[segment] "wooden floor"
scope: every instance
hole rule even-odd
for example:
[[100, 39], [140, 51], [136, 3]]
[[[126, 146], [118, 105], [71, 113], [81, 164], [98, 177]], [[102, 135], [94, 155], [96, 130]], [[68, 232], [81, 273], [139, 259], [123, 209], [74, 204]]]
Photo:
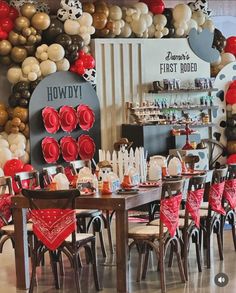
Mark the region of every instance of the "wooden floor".
[[[167, 284], [167, 293], [221, 293], [236, 292], [236, 253], [233, 249], [232, 239], [230, 231], [226, 231], [224, 235], [225, 239], [224, 248], [224, 261], [220, 261], [218, 256], [216, 243], [214, 241], [212, 250], [214, 254], [212, 270], [207, 269], [204, 263], [203, 273], [198, 273], [195, 258], [194, 249], [190, 255], [190, 280], [185, 284], [181, 284], [176, 264], [170, 269], [166, 268]], [[34, 292], [39, 293], [75, 293], [73, 275], [68, 263], [65, 262], [66, 275], [63, 278], [63, 284], [62, 289], [58, 290], [54, 289], [50, 267], [47, 260], [45, 267], [38, 269], [38, 278], [39, 284]], [[5, 244], [3, 254], [0, 255], [0, 293], [4, 293], [27, 292], [15, 289], [15, 281], [14, 253], [10, 243]], [[157, 272], [156, 271], [155, 261], [151, 259], [149, 270], [146, 281], [143, 281], [139, 284], [135, 282], [135, 278], [137, 259], [137, 254], [135, 248], [131, 254], [130, 271], [130, 282], [131, 292], [136, 293], [153, 293], [160, 292], [160, 286]], [[116, 268], [110, 264], [116, 260], [109, 258], [105, 260], [108, 265], [104, 265], [104, 260], [101, 256], [100, 251], [98, 248], [99, 264], [99, 275], [103, 288], [103, 293], [116, 293]], [[96, 292], [94, 286], [91, 268], [85, 265], [81, 272], [81, 284], [83, 293], [92, 293]], [[229, 284], [224, 288], [217, 287], [214, 282], [214, 276], [220, 272], [225, 272], [229, 278]]]

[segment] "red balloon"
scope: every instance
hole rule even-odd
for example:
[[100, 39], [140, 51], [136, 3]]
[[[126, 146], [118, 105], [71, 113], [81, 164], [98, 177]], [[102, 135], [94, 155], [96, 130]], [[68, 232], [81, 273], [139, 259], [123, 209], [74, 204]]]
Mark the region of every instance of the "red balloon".
[[27, 172], [29, 172], [34, 171], [34, 167], [30, 164], [25, 164], [23, 167], [22, 171]]
[[4, 173], [6, 176], [10, 176], [14, 177], [15, 174], [22, 171], [22, 170], [24, 166], [23, 162], [21, 160], [17, 159], [10, 159], [12, 160], [8, 160], [4, 165], [3, 169]]
[[95, 60], [92, 55], [90, 55], [88, 54], [84, 56], [82, 60], [83, 60], [84, 66], [86, 69], [93, 69], [95, 66]]
[[85, 74], [85, 70], [84, 66], [78, 66], [77, 68], [77, 72], [80, 76], [81, 75]]
[[165, 4], [164, 4], [163, 0], [145, 0], [147, 1], [142, 1], [147, 4], [150, 11], [154, 14], [162, 14], [165, 8]]
[[236, 80], [235, 80], [231, 82], [229, 86], [229, 89], [236, 89]]
[[235, 164], [236, 162], [236, 154], [234, 154], [230, 155], [227, 159], [227, 164]]
[[0, 19], [2, 19], [8, 17], [10, 12], [10, 6], [4, 1], [0, 1]]
[[236, 56], [236, 36], [231, 36], [233, 37], [229, 37], [226, 41], [226, 46], [224, 50], [225, 52], [230, 53], [231, 53]]
[[236, 103], [236, 89], [234, 88], [229, 88], [226, 94], [226, 99], [227, 103], [232, 105]]
[[13, 21], [8, 17], [9, 18], [4, 18], [0, 23], [0, 25], [3, 31], [7, 32], [8, 33], [13, 29], [14, 25]]
[[8, 38], [8, 34], [5, 30], [4, 32], [0, 27], [0, 40], [4, 40]]
[[10, 8], [9, 15], [10, 19], [14, 21], [19, 15], [19, 13], [15, 7], [10, 6]]

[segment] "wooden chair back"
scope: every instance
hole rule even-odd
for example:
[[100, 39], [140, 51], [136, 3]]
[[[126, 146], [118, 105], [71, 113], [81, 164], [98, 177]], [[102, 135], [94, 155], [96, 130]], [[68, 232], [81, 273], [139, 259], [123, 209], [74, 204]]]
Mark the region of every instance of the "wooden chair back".
[[77, 175], [78, 174], [80, 169], [84, 167], [92, 168], [91, 167], [91, 161], [89, 160], [77, 160], [75, 161], [71, 161], [69, 165], [70, 168], [73, 175]]
[[186, 155], [183, 159], [184, 163], [185, 161], [186, 166], [192, 170], [194, 170], [195, 163], [199, 162], [200, 159], [199, 156], [193, 155], [194, 156], [188, 155]]
[[[172, 198], [182, 193], [183, 190], [184, 180], [180, 177], [176, 178], [166, 178], [163, 180], [161, 196], [161, 206], [162, 204], [162, 200], [164, 200], [166, 198]], [[162, 239], [164, 234], [164, 228], [163, 223], [160, 218], [160, 239]]]
[[7, 189], [9, 194], [14, 195], [14, 192], [12, 184], [12, 178], [9, 176], [2, 176], [4, 177], [0, 177], [0, 195], [6, 194]]
[[61, 173], [65, 174], [65, 172], [64, 167], [60, 165], [55, 165], [57, 166], [52, 166], [43, 168], [42, 172], [42, 176], [44, 181], [44, 185], [49, 185], [51, 182], [53, 177], [59, 173]]
[[227, 179], [230, 179], [228, 180], [232, 179], [236, 179], [236, 164], [229, 164], [228, 166], [228, 170]]
[[16, 182], [20, 189], [24, 188], [23, 187], [22, 184], [24, 180], [28, 180], [29, 181], [28, 188], [31, 189], [40, 185], [39, 178], [39, 172], [37, 171], [33, 171], [29, 172], [20, 172], [15, 174], [14, 178]]
[[228, 172], [228, 168], [227, 166], [223, 166], [223, 167], [214, 170], [212, 180], [212, 184], [216, 183], [220, 183], [226, 180]]

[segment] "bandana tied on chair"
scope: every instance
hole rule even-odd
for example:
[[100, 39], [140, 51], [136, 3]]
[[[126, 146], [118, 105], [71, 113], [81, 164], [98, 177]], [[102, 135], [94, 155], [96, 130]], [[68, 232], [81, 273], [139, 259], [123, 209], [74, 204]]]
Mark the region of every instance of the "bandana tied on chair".
[[41, 210], [31, 210], [31, 217], [33, 224], [33, 231], [37, 237], [48, 249], [52, 250], [56, 250], [62, 243], [71, 233], [75, 231], [76, 227], [76, 220], [75, 211], [70, 209], [45, 209]]
[[225, 181], [222, 181], [224, 182], [212, 184], [211, 188], [210, 189], [209, 199], [209, 203], [211, 207], [212, 210], [220, 214], [225, 215], [226, 213], [222, 206], [222, 199], [225, 183]]
[[199, 211], [201, 203], [203, 199], [204, 189], [199, 189], [194, 191], [190, 191], [189, 190], [186, 204], [186, 208], [189, 213], [191, 216], [195, 224], [199, 229], [200, 227], [200, 216]]
[[228, 202], [232, 210], [236, 208], [236, 179], [225, 180], [225, 185], [224, 189], [223, 196]]

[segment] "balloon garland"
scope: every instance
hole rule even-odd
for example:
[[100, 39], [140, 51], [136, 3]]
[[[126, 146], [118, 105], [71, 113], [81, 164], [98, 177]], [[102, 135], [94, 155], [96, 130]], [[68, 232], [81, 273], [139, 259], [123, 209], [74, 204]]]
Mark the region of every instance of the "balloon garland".
[[[12, 0], [8, 2], [0, 0], [0, 64], [9, 66], [7, 73], [7, 77], [12, 86], [12, 90], [8, 100], [9, 108], [0, 103], [0, 132], [0, 150], [4, 149], [4, 157], [10, 159], [14, 157], [22, 158], [26, 164], [30, 157], [24, 147], [24, 152], [15, 152], [16, 146], [11, 147], [7, 139], [11, 134], [17, 142], [18, 135], [25, 137], [24, 146], [29, 136], [28, 117], [28, 108], [31, 96], [36, 86], [44, 77], [57, 71], [71, 71], [83, 76], [88, 81], [95, 86], [96, 82], [95, 60], [90, 53], [90, 42], [92, 37], [121, 38], [137, 37], [142, 38], [162, 38], [187, 37], [192, 27], [201, 32], [205, 27], [214, 33], [214, 47], [221, 52], [221, 56], [217, 62], [212, 65], [212, 72], [216, 74], [224, 66], [230, 62], [235, 61], [236, 51], [236, 37], [232, 37], [226, 40], [220, 31], [216, 29], [210, 17], [211, 13], [207, 1], [198, 0], [185, 4], [178, 4], [173, 9], [166, 8], [163, 0], [147, 0], [126, 6], [111, 5], [102, 0], [95, 1], [94, 3], [88, 2], [81, 4], [79, 0], [61, 0], [60, 5], [56, 15], [50, 15], [48, 5], [45, 1]], [[23, 149], [23, 145], [17, 149]]]

